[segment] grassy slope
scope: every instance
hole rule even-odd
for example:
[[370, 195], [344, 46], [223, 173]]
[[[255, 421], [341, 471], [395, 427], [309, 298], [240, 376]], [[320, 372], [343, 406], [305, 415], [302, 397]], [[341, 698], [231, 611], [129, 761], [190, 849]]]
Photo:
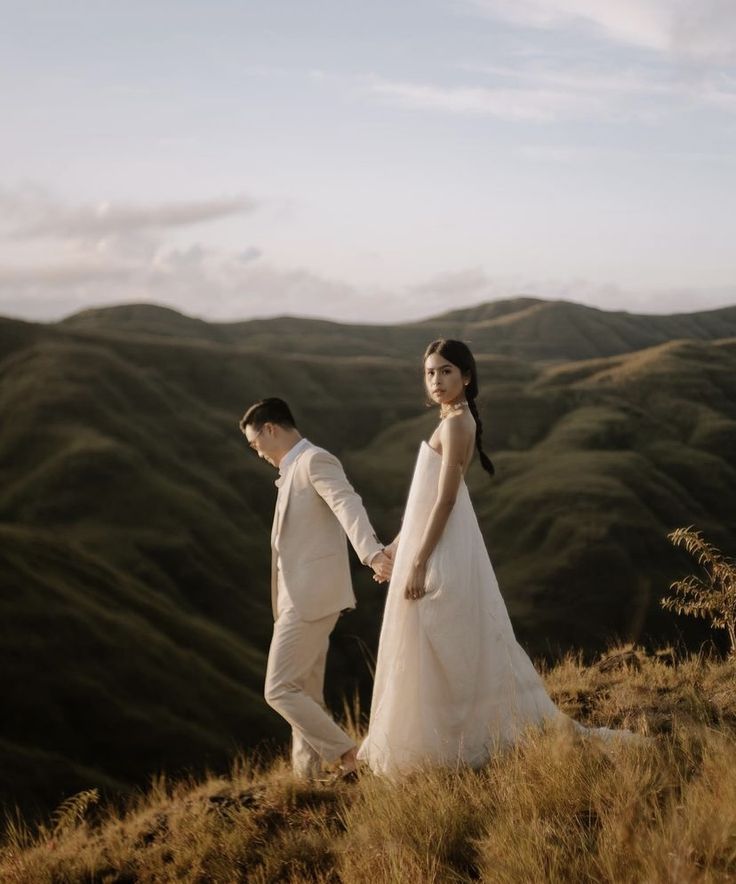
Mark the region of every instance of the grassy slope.
[[[158, 309], [97, 313], [53, 327], [1, 321], [0, 411], [13, 416], [0, 433], [0, 548], [3, 558], [1, 666], [17, 675], [5, 707], [13, 728], [0, 752], [11, 767], [4, 797], [47, 806], [84, 781], [131, 783], [150, 770], [224, 758], [235, 745], [249, 745], [266, 733], [284, 737], [283, 726], [259, 698], [270, 624], [267, 539], [274, 493], [271, 472], [246, 454], [235, 424], [245, 405], [265, 392], [284, 396], [297, 405], [305, 434], [341, 453], [382, 534], [397, 529], [418, 442], [434, 425], [419, 398], [413, 335], [428, 337], [428, 328], [383, 330], [384, 351], [364, 339], [363, 355], [337, 357], [257, 350], [252, 336], [238, 345], [216, 328]], [[500, 470], [493, 483], [474, 465], [469, 480], [485, 535], [520, 636], [536, 654], [566, 646], [598, 648], [611, 636], [662, 635], [672, 621], [658, 612], [657, 595], [688, 565], [668, 548], [663, 535], [673, 526], [695, 522], [727, 549], [734, 548], [736, 348], [732, 342], [663, 344], [641, 353], [543, 365], [492, 353], [480, 355], [486, 439]], [[336, 699], [358, 677], [368, 690], [366, 652], [376, 641], [383, 596], [362, 572], [357, 581], [362, 604], [338, 629], [329, 679]], [[512, 303], [463, 317], [470, 324], [514, 318], [540, 305]], [[126, 716], [136, 719], [147, 737], [120, 738]], [[113, 595], [119, 604], [118, 631], [112, 634], [104, 615]], [[301, 320], [292, 320], [295, 343], [315, 344]], [[122, 739], [139, 748], [119, 758]], [[331, 340], [339, 327], [323, 322]], [[50, 599], [51, 620], [39, 616]], [[90, 660], [102, 661], [90, 679]], [[150, 696], [138, 688], [150, 681]]]
[[609, 882], [731, 881], [736, 877], [736, 774], [733, 763], [736, 732], [735, 662], [647, 657], [639, 651], [618, 665], [585, 667], [569, 658], [546, 674], [549, 691], [566, 712], [587, 724], [631, 727], [649, 739], [607, 745], [550, 731], [530, 733], [525, 742], [477, 770], [419, 771], [396, 787], [366, 774], [353, 786], [310, 785], [293, 781], [283, 760], [262, 767], [247, 757], [238, 760], [229, 776], [177, 781], [158, 780], [129, 803], [97, 806], [94, 795], [79, 795], [56, 815], [55, 823], [34, 830], [16, 818], [0, 843], [0, 878], [18, 884], [87, 880], [150, 881], [355, 882], [394, 884], [398, 881]]
[[225, 629], [179, 604], [176, 599], [114, 568], [52, 532], [7, 526], [0, 527], [0, 555], [3, 583], [0, 641], [4, 672], [12, 673], [3, 695], [3, 731], [0, 752], [5, 800], [16, 794], [34, 795], [40, 801], [50, 802], [71, 785], [114, 785], [120, 789], [140, 779], [141, 769], [184, 769], [197, 754], [205, 761], [222, 763], [241, 744], [270, 732], [257, 689], [263, 658]]

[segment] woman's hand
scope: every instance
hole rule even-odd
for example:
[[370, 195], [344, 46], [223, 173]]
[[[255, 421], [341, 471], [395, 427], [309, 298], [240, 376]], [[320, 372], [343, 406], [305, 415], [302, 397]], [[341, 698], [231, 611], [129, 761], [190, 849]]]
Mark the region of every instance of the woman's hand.
[[410, 569], [404, 594], [406, 599], [413, 600], [417, 600], [423, 597], [426, 592], [425, 584], [426, 578], [426, 563], [419, 562], [415, 561]]

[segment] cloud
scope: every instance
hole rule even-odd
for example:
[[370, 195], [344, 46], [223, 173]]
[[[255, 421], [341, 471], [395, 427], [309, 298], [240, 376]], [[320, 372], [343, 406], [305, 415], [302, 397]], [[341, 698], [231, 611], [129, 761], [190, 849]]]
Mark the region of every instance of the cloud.
[[421, 110], [431, 110], [465, 115], [490, 116], [514, 120], [524, 120], [541, 122], [599, 114], [607, 114], [609, 109], [586, 93], [542, 88], [521, 88], [466, 86], [442, 86], [433, 84], [396, 81], [374, 78], [368, 88], [370, 93], [400, 107]]
[[249, 263], [256, 260], [262, 256], [263, 252], [256, 247], [251, 246], [241, 251], [237, 257], [240, 262], [245, 263]]
[[167, 203], [72, 205], [39, 187], [29, 186], [0, 192], [0, 310], [11, 315], [55, 319], [88, 305], [153, 300], [195, 311], [210, 301], [219, 303], [218, 309], [231, 317], [239, 310], [247, 314], [253, 307], [243, 296], [242, 285], [262, 256], [261, 249], [248, 244], [235, 253], [219, 252], [195, 243], [187, 248], [172, 248], [165, 237], [170, 230], [256, 210], [257, 202], [244, 196]]
[[589, 63], [580, 64], [563, 57], [554, 61], [524, 60], [511, 66], [487, 65], [464, 66], [469, 70], [502, 80], [511, 80], [541, 89], [556, 90], [572, 95], [596, 94], [606, 103], [617, 102], [621, 110], [626, 106], [632, 111], [638, 105], [639, 109], [661, 107], [664, 101], [671, 107], [698, 104], [712, 105], [727, 110], [736, 110], [736, 79], [724, 72], [714, 72], [691, 68], [683, 69], [677, 66], [641, 65], [624, 67], [600, 60], [596, 66]]
[[636, 66], [622, 67], [619, 61], [616, 67], [599, 62], [597, 66], [578, 62], [568, 56], [542, 59], [537, 58], [515, 59], [513, 64], [466, 64], [462, 66], [464, 70], [496, 79], [502, 82], [510, 80], [568, 92], [629, 96], [663, 96], [680, 94], [685, 85], [679, 82], [667, 71], [663, 72], [650, 66]]
[[[134, 302], [153, 302], [211, 320], [227, 321], [286, 314], [323, 317], [337, 321], [370, 323], [414, 321], [466, 306], [522, 294], [544, 298], [562, 298], [605, 308], [665, 312], [712, 308], [736, 301], [736, 288], [669, 289], [636, 291], [584, 280], [491, 275], [480, 265], [455, 269], [395, 290], [357, 285], [319, 273], [308, 267], [279, 267], [254, 244], [231, 250], [213, 248], [200, 242], [174, 248], [165, 238], [165, 231], [145, 227], [77, 241], [11, 241], [14, 263], [0, 261], [0, 314], [41, 321], [53, 321], [82, 309]], [[31, 253], [23, 262], [14, 255], [24, 248]]]
[[0, 314], [38, 320], [56, 320], [82, 309], [134, 302], [153, 302], [214, 320], [230, 320], [287, 313], [299, 315], [326, 315], [349, 320], [352, 309], [364, 299], [367, 313], [369, 294], [359, 292], [350, 284], [330, 279], [303, 268], [282, 269], [263, 262], [260, 250], [253, 247], [236, 252], [228, 252], [196, 244], [183, 248], [172, 248], [159, 242], [151, 254], [142, 253], [136, 258], [123, 254], [89, 252], [87, 258], [74, 261], [37, 262], [24, 266], [0, 266]]
[[602, 59], [596, 64], [577, 62], [565, 56], [555, 59], [521, 58], [507, 64], [463, 64], [459, 68], [475, 79], [471, 85], [449, 85], [421, 82], [395, 81], [375, 76], [367, 81], [365, 88], [370, 95], [398, 107], [473, 116], [488, 116], [514, 121], [528, 121], [540, 123], [583, 119], [652, 121], [665, 115], [686, 112], [695, 106], [710, 106], [726, 112], [736, 112], [736, 79], [723, 72], [645, 65], [622, 67], [619, 59]]
[[479, 266], [446, 272], [394, 291], [357, 286], [301, 268], [280, 268], [259, 260], [243, 263], [238, 254], [216, 251], [196, 244], [188, 249], [161, 249], [154, 259], [136, 266], [48, 265], [17, 273], [0, 267], [0, 315], [50, 322], [83, 309], [126, 303], [154, 302], [210, 321], [231, 321], [282, 315], [313, 316], [342, 322], [389, 323], [415, 321], [480, 303], [518, 296], [568, 300], [606, 309], [650, 313], [689, 312], [736, 304], [736, 286], [689, 288], [634, 289], [582, 279], [548, 279], [522, 275], [492, 276]]
[[422, 282], [410, 287], [410, 291], [418, 295], [437, 294], [459, 294], [463, 297], [469, 294], [474, 295], [480, 290], [488, 287], [492, 281], [481, 267], [477, 266], [457, 271], [451, 271], [442, 273]]
[[135, 234], [181, 227], [252, 212], [258, 207], [258, 203], [250, 197], [243, 195], [210, 199], [149, 204], [115, 203], [104, 201], [91, 205], [70, 205], [36, 188], [27, 188], [16, 191], [0, 191], [0, 205], [6, 237], [19, 240], [40, 238], [73, 239]]
[[511, 289], [507, 288], [502, 280], [491, 278], [482, 267], [476, 266], [456, 271], [448, 271], [408, 287], [406, 291], [406, 299], [414, 305], [422, 304], [422, 312], [426, 315], [446, 312], [462, 306], [503, 298]]
[[572, 26], [587, 28], [614, 42], [706, 61], [732, 61], [736, 59], [736, 8], [731, 0], [699, 0], [695, 3], [684, 0], [553, 0], [515, 0], [514, 4], [505, 0], [470, 0], [476, 8], [515, 24], [538, 29], [568, 29]]
[[67, 289], [90, 283], [103, 284], [128, 279], [130, 275], [130, 269], [123, 267], [108, 266], [91, 262], [82, 262], [78, 263], [59, 263], [36, 266], [0, 266], [0, 290], [22, 290], [28, 288], [48, 287], [54, 289]]

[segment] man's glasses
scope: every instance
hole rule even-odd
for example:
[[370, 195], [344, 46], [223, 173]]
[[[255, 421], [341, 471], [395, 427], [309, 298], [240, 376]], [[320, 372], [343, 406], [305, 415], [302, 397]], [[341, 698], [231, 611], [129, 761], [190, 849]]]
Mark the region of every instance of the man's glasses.
[[265, 424], [248, 443], [251, 450], [257, 453], [257, 449], [254, 444], [265, 428]]

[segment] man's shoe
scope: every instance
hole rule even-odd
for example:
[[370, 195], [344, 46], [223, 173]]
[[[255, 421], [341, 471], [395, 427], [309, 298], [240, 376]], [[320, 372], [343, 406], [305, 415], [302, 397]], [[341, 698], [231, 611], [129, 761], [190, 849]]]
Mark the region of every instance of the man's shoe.
[[338, 770], [334, 771], [328, 778], [322, 781], [326, 785], [332, 786], [347, 783], [357, 783], [359, 779], [359, 776], [357, 768], [343, 769], [338, 767]]

